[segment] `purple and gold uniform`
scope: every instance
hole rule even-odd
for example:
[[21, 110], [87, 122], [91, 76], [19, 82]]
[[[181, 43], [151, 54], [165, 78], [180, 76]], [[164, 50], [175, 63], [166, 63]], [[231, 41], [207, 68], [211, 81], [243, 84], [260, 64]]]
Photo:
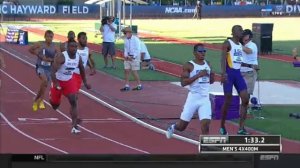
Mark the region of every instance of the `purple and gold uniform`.
[[242, 46], [239, 42], [239, 44], [234, 43], [231, 39], [228, 39], [228, 43], [229, 42], [231, 46], [231, 50], [228, 52], [226, 60], [226, 66], [227, 80], [223, 85], [224, 94], [225, 93], [232, 93], [232, 90], [233, 86], [236, 88], [237, 92], [247, 89], [247, 87], [243, 77], [242, 76], [240, 70], [243, 59], [242, 50]]

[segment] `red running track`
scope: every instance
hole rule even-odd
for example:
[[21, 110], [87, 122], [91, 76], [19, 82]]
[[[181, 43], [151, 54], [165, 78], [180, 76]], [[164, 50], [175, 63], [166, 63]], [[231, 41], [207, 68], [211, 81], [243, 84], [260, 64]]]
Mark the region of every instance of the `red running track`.
[[[287, 139], [283, 139], [283, 152], [292, 153], [296, 153], [300, 151], [300, 146], [299, 142], [286, 140]], [[199, 132], [198, 122], [196, 121], [194, 121], [188, 126], [197, 132]], [[211, 132], [213, 133], [217, 133], [218, 123], [218, 121], [213, 121], [212, 124], [212, 128]], [[234, 133], [237, 128], [236, 126], [228, 123], [229, 127], [227, 128], [232, 131], [233, 129]], [[22, 53], [23, 48], [20, 46], [16, 46], [13, 48], [18, 48], [18, 52], [19, 51]], [[259, 134], [259, 133], [253, 130], [252, 133]]]
[[[92, 145], [91, 150], [87, 147], [87, 151], [79, 150], [66, 150], [63, 146], [73, 141], [74, 136], [69, 135], [70, 127], [70, 121], [56, 112], [50, 109], [36, 113], [31, 112], [31, 106], [33, 95], [6, 77], [4, 80], [4, 86], [5, 92], [1, 91], [2, 98], [5, 103], [1, 110], [11, 122], [16, 123], [20, 130], [25, 129], [29, 135], [38, 134], [35, 137], [51, 144], [59, 147], [70, 153], [80, 153], [84, 152], [89, 153], [106, 153], [106, 150], [102, 149], [98, 151], [92, 147], [95, 142], [101, 149], [103, 144], [99, 143], [100, 138], [97, 135], [85, 132], [83, 137], [80, 137], [76, 139], [78, 143], [87, 143]], [[164, 135], [160, 135], [143, 128], [120, 116], [89, 99], [81, 95], [79, 100], [80, 104], [79, 109], [81, 117], [85, 119], [103, 119], [104, 121], [85, 122], [84, 126], [97, 133], [100, 134], [99, 131], [106, 136], [118, 139], [124, 139], [123, 143], [129, 144], [135, 147], [136, 144], [144, 150], [149, 147], [144, 147], [146, 143], [157, 151], [147, 150], [148, 152], [153, 153], [193, 153], [197, 152], [195, 146], [181, 142], [174, 142], [176, 149], [172, 149], [174, 148], [173, 142], [165, 140]], [[5, 71], [14, 77], [32, 90], [37, 89], [38, 83], [33, 81], [37, 79], [34, 75], [34, 69], [6, 55], [7, 65], [15, 65], [13, 66], [9, 66]], [[300, 151], [300, 144], [299, 142], [282, 139], [283, 148], [283, 152], [288, 153], [296, 153]], [[26, 123], [17, 121], [17, 117], [31, 117], [36, 118], [55, 117], [60, 120], [57, 122], [34, 122]], [[16, 151], [20, 152], [27, 151], [29, 146], [22, 146], [22, 149], [16, 146], [5, 146], [8, 148], [3, 148], [4, 151]], [[188, 127], [196, 132], [200, 132], [198, 120], [193, 120]], [[213, 120], [211, 124], [211, 134], [217, 134], [218, 130], [219, 121]], [[64, 115], [68, 115], [69, 106], [65, 100], [61, 108]], [[227, 127], [231, 134], [237, 131], [237, 127], [233, 124], [227, 123]], [[124, 150], [118, 148], [110, 147], [109, 148], [114, 151], [111, 153], [120, 153]], [[148, 142], [145, 140], [134, 142], [145, 136], [150, 137]], [[11, 141], [11, 137], [3, 140], [3, 144], [9, 144]], [[2, 120], [1, 128], [9, 129], [6, 123]], [[110, 82], [116, 83], [116, 80], [105, 80], [105, 83]], [[260, 134], [259, 132], [252, 130], [250, 131], [254, 134]], [[112, 121], [107, 118], [117, 119], [117, 121]], [[30, 147], [29, 151], [33, 151], [34, 147]], [[22, 70], [16, 71], [15, 66]], [[39, 146], [41, 145], [35, 142], [32, 143]], [[128, 153], [134, 151], [126, 151], [122, 153]], [[20, 72], [26, 72], [27, 76]], [[126, 94], [130, 99], [132, 99], [130, 95]], [[176, 111], [173, 110], [168, 113], [173, 113]], [[136, 127], [139, 127], [138, 131], [135, 131]], [[98, 83], [102, 81], [97, 78]], [[172, 148], [170, 149], [163, 149], [162, 146], [165, 148]], [[130, 130], [129, 132], [125, 132], [124, 130]], [[161, 139], [156, 141], [156, 137]], [[99, 86], [94, 86], [98, 89], [99, 89]], [[19, 140], [19, 138], [12, 138], [14, 139]], [[45, 148], [43, 151], [48, 152]], [[1, 76], [5, 76], [2, 72]], [[174, 94], [178, 96], [178, 92]], [[8, 113], [7, 109], [10, 109]], [[122, 130], [120, 131], [120, 125]], [[41, 128], [40, 130], [35, 128]], [[55, 153], [56, 151], [51, 151]], [[63, 129], [56, 128], [58, 127]]]
[[[74, 135], [70, 133], [71, 125], [69, 118], [69, 105], [64, 97], [59, 112], [52, 110], [48, 105], [46, 110], [35, 112], [31, 111], [32, 100], [34, 96], [33, 91], [35, 92], [38, 87], [39, 83], [38, 79], [35, 75], [34, 68], [27, 65], [4, 53], [7, 67], [1, 74], [3, 86], [1, 90], [1, 118], [0, 122], [1, 126], [1, 148], [0, 153], [70, 153], [91, 154], [95, 153], [99, 154], [141, 154], [145, 153], [158, 154], [193, 154], [197, 153], [197, 146], [181, 141], [175, 139], [167, 140], [164, 135], [149, 130], [112, 111], [83, 95], [79, 94], [79, 115], [84, 121], [82, 125], [82, 133], [78, 135]], [[19, 121], [18, 118], [32, 118], [36, 119], [49, 118], [57, 118], [57, 121]], [[28, 87], [27, 91], [24, 87]], [[19, 81], [21, 85], [17, 83]]]

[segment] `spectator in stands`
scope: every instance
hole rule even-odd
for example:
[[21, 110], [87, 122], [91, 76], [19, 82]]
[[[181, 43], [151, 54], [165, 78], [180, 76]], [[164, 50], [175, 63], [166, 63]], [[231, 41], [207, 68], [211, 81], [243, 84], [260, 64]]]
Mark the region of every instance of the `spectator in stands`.
[[156, 70], [155, 69], [155, 68], [153, 64], [151, 62], [151, 57], [145, 44], [141, 39], [140, 43], [141, 47], [141, 65], [142, 69]]
[[19, 5], [21, 4], [17, 1], [19, 0], [11, 0], [11, 3], [14, 5]]
[[240, 0], [236, 0], [234, 4], [236, 5], [240, 5]]
[[244, 6], [246, 5], [246, 1], [244, 0], [242, 0], [239, 5]]
[[114, 17], [105, 17], [101, 22], [100, 33], [101, 31], [103, 39], [102, 48], [102, 53], [104, 58], [104, 62], [105, 64], [104, 68], [108, 68], [108, 55], [110, 55], [112, 61], [112, 65], [111, 68], [116, 69], [115, 62], [115, 54], [116, 56], [115, 47], [115, 31], [117, 30], [117, 26], [114, 22]]
[[252, 5], [252, 1], [248, 1], [250, 0], [246, 1], [246, 5]]

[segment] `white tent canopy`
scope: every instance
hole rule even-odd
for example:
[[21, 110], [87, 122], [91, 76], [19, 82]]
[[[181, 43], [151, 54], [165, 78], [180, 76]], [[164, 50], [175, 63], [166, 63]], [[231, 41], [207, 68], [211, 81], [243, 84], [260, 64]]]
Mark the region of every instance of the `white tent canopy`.
[[147, 5], [148, 5], [148, 3], [144, 1], [140, 0], [131, 0], [134, 2], [138, 4]]
[[[101, 5], [107, 2], [113, 1], [111, 0], [99, 0], [101, 1], [97, 0], [98, 2], [94, 4], [96, 4]], [[128, 0], [120, 0], [123, 1], [127, 4], [133, 3]]]
[[89, 0], [83, 3], [88, 4], [93, 4], [97, 2], [99, 2], [99, 0]]
[[100, 5], [106, 3], [106, 2], [110, 2], [112, 0], [103, 0], [96, 3], [96, 4]]

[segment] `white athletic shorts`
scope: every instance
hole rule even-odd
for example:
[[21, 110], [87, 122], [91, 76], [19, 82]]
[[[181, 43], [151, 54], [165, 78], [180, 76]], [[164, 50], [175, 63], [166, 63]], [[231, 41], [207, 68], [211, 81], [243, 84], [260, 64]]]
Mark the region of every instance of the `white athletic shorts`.
[[181, 114], [180, 119], [187, 122], [190, 122], [193, 117], [193, 114], [194, 116], [195, 112], [198, 112], [199, 120], [208, 119], [210, 120], [212, 115], [211, 104], [210, 99], [209, 101], [209, 96], [204, 96], [198, 93], [193, 93], [189, 92], [184, 106], [183, 108], [183, 112]]

